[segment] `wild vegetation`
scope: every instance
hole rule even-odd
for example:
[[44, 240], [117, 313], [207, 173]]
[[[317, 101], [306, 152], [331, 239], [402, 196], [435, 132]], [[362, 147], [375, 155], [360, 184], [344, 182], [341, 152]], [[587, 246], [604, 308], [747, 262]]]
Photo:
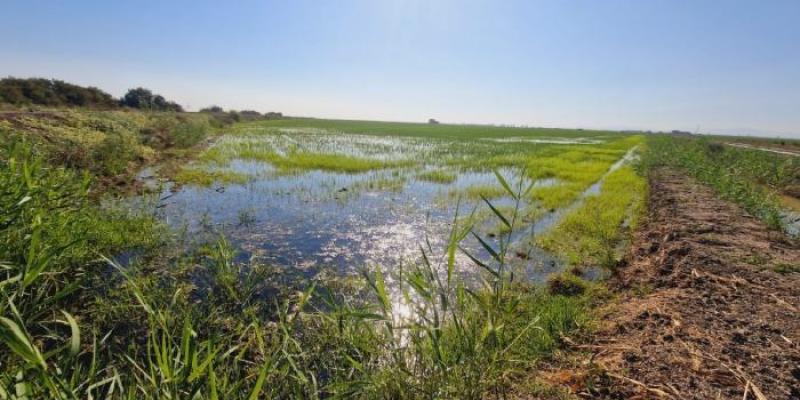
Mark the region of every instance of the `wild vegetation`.
[[55, 108], [71, 107], [76, 108], [86, 108], [107, 110], [125, 107], [150, 111], [164, 111], [183, 112], [182, 107], [177, 103], [166, 100], [163, 96], [153, 93], [149, 90], [141, 87], [129, 90], [121, 99], [115, 99], [109, 94], [95, 87], [85, 87], [54, 79], [32, 78], [25, 79], [9, 77], [0, 80], [0, 105], [5, 104], [18, 107], [27, 106], [41, 106]]
[[163, 111], [182, 112], [183, 108], [178, 104], [174, 102], [166, 100], [163, 96], [154, 93], [148, 89], [140, 87], [131, 89], [121, 98], [120, 103], [122, 106], [149, 111]]
[[693, 139], [662, 137], [654, 137], [649, 142], [649, 151], [645, 161], [650, 168], [658, 166], [670, 166], [679, 168], [704, 183], [712, 187], [724, 198], [738, 203], [746, 210], [763, 221], [769, 226], [776, 229], [781, 228], [781, 207], [776, 196], [777, 191], [791, 191], [797, 181], [800, 162], [796, 157], [790, 157], [753, 150], [728, 147], [705, 139]]
[[95, 87], [84, 87], [57, 80], [42, 79], [40, 78], [24, 79], [8, 77], [0, 80], [0, 104], [8, 104], [16, 106], [39, 105], [53, 107], [84, 107], [100, 109], [112, 109], [118, 107], [118, 101], [109, 94]]
[[223, 125], [209, 116], [200, 114], [172, 113], [144, 113], [120, 111], [94, 111], [62, 110], [42, 112], [37, 114], [19, 113], [0, 116], [0, 142], [10, 142], [24, 139], [52, 165], [62, 165], [77, 171], [86, 171], [100, 178], [103, 183], [130, 183], [140, 167], [159, 161], [184, 157], [196, 146]]

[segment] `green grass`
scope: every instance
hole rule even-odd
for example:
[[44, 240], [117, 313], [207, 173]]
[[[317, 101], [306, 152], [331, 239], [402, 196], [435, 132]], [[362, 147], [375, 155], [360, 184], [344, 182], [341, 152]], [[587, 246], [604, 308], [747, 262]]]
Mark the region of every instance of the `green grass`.
[[650, 169], [665, 166], [681, 169], [696, 179], [714, 189], [721, 197], [735, 202], [742, 206], [745, 210], [775, 229], [781, 229], [781, 209], [775, 188], [785, 187], [789, 181], [793, 180], [798, 160], [752, 150], [729, 148], [719, 144], [713, 143], [706, 139], [697, 139], [666, 137], [651, 137], [647, 144], [649, 150], [643, 160]]
[[180, 170], [174, 177], [174, 181], [179, 184], [187, 184], [201, 186], [210, 186], [215, 183], [226, 184], [244, 184], [248, 182], [252, 179], [249, 175], [232, 171], [207, 170], [193, 167], [188, 167]]
[[81, 172], [86, 171], [99, 177], [130, 182], [141, 167], [159, 161], [165, 161], [177, 158], [212, 134], [220, 127], [211, 115], [191, 113], [118, 111], [96, 111], [72, 109], [68, 110], [42, 110], [35, 114], [23, 113], [14, 114], [9, 120], [0, 120], [0, 143], [23, 139], [32, 144], [39, 153], [44, 155], [48, 162], [54, 165], [62, 165]]
[[417, 179], [429, 182], [444, 184], [449, 184], [454, 182], [457, 178], [457, 174], [449, 171], [443, 170], [430, 170], [417, 174]]
[[307, 119], [283, 119], [285, 120], [261, 121], [250, 124], [268, 128], [317, 128], [342, 132], [382, 136], [386, 135], [420, 137], [491, 138], [522, 137], [571, 138], [577, 137], [581, 138], [619, 135], [619, 132], [594, 130], [543, 128], [523, 128], [480, 125], [468, 125], [411, 123], [395, 122], [343, 120]]
[[462, 190], [451, 192], [451, 197], [456, 196], [463, 196], [469, 199], [478, 200], [485, 198], [492, 200], [508, 196], [507, 192], [499, 185], [487, 185], [471, 185]]
[[[579, 208], [571, 212], [560, 220], [555, 227], [538, 237], [537, 242], [544, 248], [554, 252], [562, 257], [570, 264], [594, 264], [610, 267], [614, 266], [619, 253], [618, 247], [636, 225], [643, 208], [646, 190], [646, 183], [631, 166], [624, 166], [609, 174], [604, 180], [600, 193], [586, 198]], [[627, 224], [623, 230], [623, 223]]]
[[343, 154], [319, 152], [292, 148], [281, 155], [270, 143], [256, 140], [230, 140], [221, 142], [202, 153], [199, 157], [200, 161], [223, 166], [235, 159], [257, 161], [267, 163], [280, 170], [287, 171], [320, 170], [349, 173], [358, 173], [381, 169], [398, 167], [408, 164], [400, 161], [383, 161], [379, 159], [351, 156]]

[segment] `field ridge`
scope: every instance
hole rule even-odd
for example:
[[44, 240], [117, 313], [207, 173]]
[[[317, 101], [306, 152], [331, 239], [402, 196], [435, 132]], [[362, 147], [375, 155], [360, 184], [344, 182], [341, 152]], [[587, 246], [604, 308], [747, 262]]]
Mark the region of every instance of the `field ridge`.
[[595, 339], [598, 350], [594, 356], [596, 362], [607, 371], [612, 383], [598, 393], [605, 398], [756, 398], [783, 399], [800, 397], [800, 279], [796, 273], [787, 273], [787, 267], [800, 265], [800, 249], [794, 241], [772, 230], [731, 202], [720, 200], [711, 190], [672, 170], [659, 169], [651, 177], [651, 194], [647, 221], [636, 235], [629, 262], [610, 283], [621, 296], [621, 300], [610, 307], [607, 322]]

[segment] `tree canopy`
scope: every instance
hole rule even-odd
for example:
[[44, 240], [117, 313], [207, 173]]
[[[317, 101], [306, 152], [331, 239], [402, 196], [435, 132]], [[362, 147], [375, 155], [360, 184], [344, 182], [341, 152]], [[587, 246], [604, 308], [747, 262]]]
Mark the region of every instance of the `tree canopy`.
[[106, 109], [119, 107], [118, 101], [111, 95], [95, 87], [85, 87], [54, 79], [34, 78], [25, 79], [9, 77], [0, 81], [0, 103], [6, 103], [19, 106], [32, 105], [38, 105], [54, 107], [85, 107]]
[[178, 104], [172, 101], [168, 101], [162, 96], [154, 93], [148, 89], [140, 87], [139, 88], [129, 89], [128, 91], [121, 100], [121, 104], [128, 107], [146, 110], [157, 111], [171, 111], [182, 112], [183, 108]]

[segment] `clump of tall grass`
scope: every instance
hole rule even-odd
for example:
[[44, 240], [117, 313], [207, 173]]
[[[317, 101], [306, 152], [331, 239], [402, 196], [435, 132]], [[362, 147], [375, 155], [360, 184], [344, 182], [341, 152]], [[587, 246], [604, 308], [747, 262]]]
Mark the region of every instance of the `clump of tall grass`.
[[500, 185], [480, 184], [474, 184], [476, 185], [471, 185], [463, 189], [454, 189], [449, 192], [449, 196], [453, 198], [463, 197], [465, 198], [479, 201], [483, 198], [494, 200], [509, 196], [507, 193]]
[[239, 172], [227, 170], [212, 170], [194, 167], [188, 167], [180, 170], [173, 178], [176, 183], [181, 184], [203, 186], [210, 186], [215, 183], [224, 184], [245, 184], [251, 180], [251, 176]]
[[83, 390], [89, 390], [87, 381], [103, 375], [104, 368], [81, 356], [87, 341], [78, 322], [90, 299], [84, 290], [107, 267], [97, 261], [98, 252], [113, 251], [124, 246], [146, 248], [155, 245], [155, 224], [147, 218], [138, 218], [92, 207], [87, 196], [90, 182], [88, 175], [78, 176], [73, 171], [46, 165], [40, 157], [34, 155], [28, 143], [15, 142], [0, 148], [0, 257], [0, 339], [6, 346], [0, 352], [4, 362], [0, 368], [0, 398], [48, 398], [75, 397], [76, 387], [83, 386]]
[[455, 173], [444, 170], [430, 170], [418, 174], [417, 178], [424, 181], [443, 184], [449, 184], [455, 182], [457, 176]]

